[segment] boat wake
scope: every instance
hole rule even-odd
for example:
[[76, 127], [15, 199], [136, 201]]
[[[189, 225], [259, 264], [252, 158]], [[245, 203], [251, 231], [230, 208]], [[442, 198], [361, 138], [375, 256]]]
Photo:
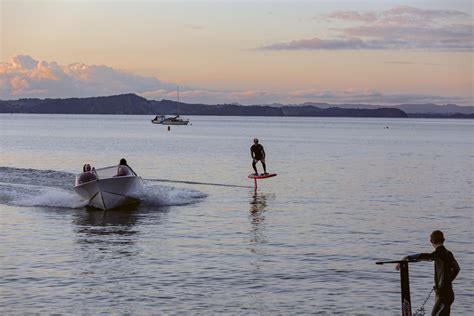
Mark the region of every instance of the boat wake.
[[[16, 206], [39, 206], [46, 207], [79, 208], [84, 207], [87, 203], [87, 201], [82, 200], [72, 189], [74, 183], [75, 173], [50, 170], [27, 169], [7, 167], [0, 167], [0, 204]], [[144, 181], [143, 191], [137, 194], [136, 198], [140, 199], [140, 205], [148, 207], [183, 205], [195, 203], [207, 196], [205, 193], [195, 190], [158, 185]]]
[[41, 206], [52, 207], [77, 208], [85, 206], [88, 202], [83, 200], [71, 190], [69, 190], [57, 187], [41, 186], [24, 184], [13, 184], [0, 182], [0, 203], [3, 204], [18, 206]]
[[143, 191], [136, 197], [141, 200], [140, 204], [147, 206], [155, 206], [157, 205], [164, 206], [183, 205], [195, 203], [207, 196], [205, 193], [195, 190], [183, 188], [177, 188], [168, 186], [164, 186], [151, 183], [144, 181]]

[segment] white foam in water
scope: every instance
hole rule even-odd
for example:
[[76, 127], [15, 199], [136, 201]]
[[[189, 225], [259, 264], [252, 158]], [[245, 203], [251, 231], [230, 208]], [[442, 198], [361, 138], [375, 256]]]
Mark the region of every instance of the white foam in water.
[[53, 207], [76, 208], [82, 207], [87, 203], [72, 191], [63, 188], [31, 185], [13, 184], [8, 184], [2, 183], [0, 186], [0, 200], [12, 205], [21, 206], [44, 206]]
[[[19, 206], [39, 206], [52, 207], [79, 208], [84, 206], [88, 203], [78, 196], [72, 189], [74, 181], [74, 174], [51, 170], [43, 170], [0, 167], [0, 197], [0, 203]], [[147, 206], [163, 206], [184, 205], [194, 203], [208, 195], [199, 191], [190, 189], [165, 186], [144, 182], [143, 191], [136, 197], [141, 200], [141, 204]]]
[[194, 203], [203, 198], [207, 196], [205, 193], [195, 190], [183, 188], [178, 188], [147, 183], [148, 182], [144, 182], [143, 190], [138, 198], [140, 199], [142, 204], [147, 205], [169, 206], [178, 205], [184, 205]]
[[[19, 206], [43, 206], [52, 207], [79, 208], [85, 206], [87, 202], [80, 198], [76, 193], [71, 190], [56, 187], [29, 185], [0, 183], [0, 200], [7, 204]], [[136, 196], [140, 199], [142, 205], [149, 206], [163, 206], [184, 205], [194, 203], [207, 196], [199, 191], [190, 189], [148, 184], [144, 183], [143, 191]]]
[[0, 177], [1, 181], [5, 183], [20, 184], [29, 185], [46, 186], [61, 187], [68, 188], [74, 181], [75, 174], [67, 172], [51, 170], [28, 169], [7, 167], [0, 167]]
[[88, 203], [82, 199], [76, 194], [74, 192], [58, 188], [45, 187], [40, 189], [40, 194], [21, 199], [17, 201], [18, 205], [27, 206], [47, 206], [58, 207], [73, 208], [77, 208], [85, 206]]

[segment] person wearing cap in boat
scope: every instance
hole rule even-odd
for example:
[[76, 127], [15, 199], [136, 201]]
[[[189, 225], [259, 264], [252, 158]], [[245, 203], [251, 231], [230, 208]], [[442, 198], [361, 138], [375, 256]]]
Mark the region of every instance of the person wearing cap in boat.
[[83, 167], [83, 172], [79, 177], [78, 181], [80, 184], [90, 182], [96, 180], [97, 180], [97, 176], [95, 174], [95, 170], [96, 169], [92, 168], [90, 164], [84, 164]]
[[260, 143], [259, 145], [259, 140], [255, 137], [253, 141], [254, 143], [250, 149], [252, 160], [253, 158], [252, 166], [255, 172], [254, 176], [258, 176], [256, 165], [259, 160], [262, 164], [264, 170], [264, 174], [267, 174], [266, 170], [265, 157], [265, 152], [263, 147]]
[[136, 174], [132, 169], [130, 166], [128, 166], [126, 159], [122, 158], [119, 163], [117, 170], [117, 176], [123, 176], [136, 175]]
[[[435, 250], [433, 253], [422, 253], [404, 257], [402, 260], [434, 261], [434, 288], [436, 295], [436, 300], [431, 315], [440, 316], [449, 316], [450, 314], [451, 306], [455, 298], [452, 286], [452, 283], [457, 276], [460, 270], [459, 264], [458, 263], [451, 252], [444, 247], [444, 241], [445, 241], [443, 232], [439, 230], [434, 230], [430, 236], [430, 241]], [[397, 264], [396, 270], [399, 270], [401, 264]]]

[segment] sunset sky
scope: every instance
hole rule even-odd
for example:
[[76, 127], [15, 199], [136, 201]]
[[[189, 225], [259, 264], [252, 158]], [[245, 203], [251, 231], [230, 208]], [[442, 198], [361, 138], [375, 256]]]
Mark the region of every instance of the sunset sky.
[[150, 99], [174, 99], [179, 84], [182, 102], [262, 104], [311, 102], [391, 104], [408, 103], [426, 103], [474, 105], [473, 98], [473, 5], [471, 0], [430, 1], [338, 1], [123, 1], [102, 0], [82, 1], [0, 0], [0, 99], [15, 99], [27, 97], [85, 97], [133, 92]]

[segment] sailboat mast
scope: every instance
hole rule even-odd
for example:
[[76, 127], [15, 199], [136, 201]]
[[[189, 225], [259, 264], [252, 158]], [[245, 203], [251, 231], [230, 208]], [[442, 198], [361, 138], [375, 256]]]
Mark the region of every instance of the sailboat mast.
[[179, 116], [179, 86], [177, 86], [177, 95], [178, 109], [178, 113], [177, 113]]

